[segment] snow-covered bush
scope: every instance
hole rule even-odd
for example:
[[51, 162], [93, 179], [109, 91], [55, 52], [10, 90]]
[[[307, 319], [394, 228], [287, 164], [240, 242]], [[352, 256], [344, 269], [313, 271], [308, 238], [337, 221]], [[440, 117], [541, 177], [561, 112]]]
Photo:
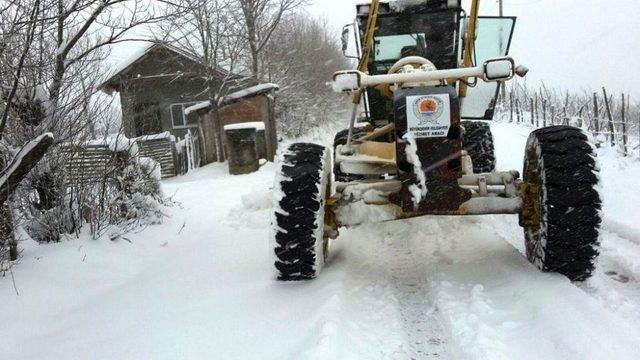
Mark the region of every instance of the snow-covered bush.
[[159, 166], [156, 162], [148, 158], [143, 158], [140, 160], [134, 160], [125, 168], [122, 174], [118, 179], [118, 186], [119, 192], [117, 198], [111, 203], [114, 210], [111, 215], [113, 224], [135, 222], [140, 222], [146, 225], [160, 222], [163, 216], [162, 209], [162, 205], [164, 201], [160, 183]]
[[10, 264], [10, 260], [17, 258], [17, 250], [14, 233], [14, 228], [13, 217], [8, 206], [4, 205], [0, 207], [0, 274], [6, 270]]
[[[64, 165], [58, 168], [49, 168], [50, 173], [59, 175], [52, 177], [44, 177], [42, 171], [37, 177], [29, 178], [20, 189], [19, 196], [15, 196], [14, 207], [20, 212], [20, 220], [29, 236], [40, 242], [59, 242], [64, 234], [79, 234], [85, 226], [89, 226], [89, 232], [94, 239], [107, 234], [112, 240], [138, 227], [161, 222], [163, 217], [162, 208], [170, 202], [164, 199], [160, 183], [159, 165], [150, 159], [138, 158], [136, 153], [125, 148], [117, 148], [108, 164], [102, 168], [87, 171], [100, 171], [100, 175], [89, 180], [73, 176], [68, 166], [69, 160], [62, 160], [66, 151], [59, 151], [58, 158]], [[50, 195], [41, 191], [43, 187], [56, 194], [50, 200], [42, 201]], [[46, 186], [40, 184], [48, 178]]]

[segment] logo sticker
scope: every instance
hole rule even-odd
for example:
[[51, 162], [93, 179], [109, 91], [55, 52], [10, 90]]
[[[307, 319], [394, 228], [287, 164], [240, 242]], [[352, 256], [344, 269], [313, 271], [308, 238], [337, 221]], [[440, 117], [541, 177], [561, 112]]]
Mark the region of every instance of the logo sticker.
[[444, 101], [438, 97], [430, 96], [424, 96], [416, 99], [413, 106], [416, 117], [420, 119], [422, 124], [424, 125], [437, 123], [438, 118], [441, 116], [444, 111]]
[[448, 94], [437, 94], [435, 95], [411, 96], [406, 97], [407, 107], [406, 109], [408, 133], [417, 138], [447, 137], [451, 122], [450, 115], [450, 99]]

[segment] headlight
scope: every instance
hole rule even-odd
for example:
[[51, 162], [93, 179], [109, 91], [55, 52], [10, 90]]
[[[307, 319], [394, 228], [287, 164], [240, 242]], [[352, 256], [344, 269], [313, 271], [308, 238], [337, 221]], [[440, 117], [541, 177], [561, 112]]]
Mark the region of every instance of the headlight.
[[511, 58], [499, 58], [487, 60], [484, 64], [484, 73], [485, 81], [506, 81], [510, 79], [514, 76], [515, 66], [514, 60]]
[[349, 92], [358, 90], [361, 86], [361, 74], [357, 71], [343, 71], [334, 73], [332, 87], [335, 92]]

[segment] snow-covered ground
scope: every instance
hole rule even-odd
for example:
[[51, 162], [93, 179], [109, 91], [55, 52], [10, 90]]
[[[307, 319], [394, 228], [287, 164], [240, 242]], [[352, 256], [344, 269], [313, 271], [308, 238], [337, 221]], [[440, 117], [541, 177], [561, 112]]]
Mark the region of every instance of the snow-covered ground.
[[[640, 224], [638, 220], [640, 161], [616, 157], [609, 148], [601, 151], [605, 207], [602, 253], [595, 277], [583, 284], [573, 284], [561, 276], [541, 273], [523, 258], [523, 235], [514, 216], [424, 218], [373, 225], [366, 228], [342, 229], [340, 238], [333, 243], [329, 262], [318, 280], [300, 283], [274, 282], [268, 235], [274, 166], [268, 163], [258, 173], [234, 177], [227, 175], [225, 165], [210, 165], [186, 176], [164, 182], [164, 190], [180, 204], [166, 210], [170, 217], [161, 225], [147, 228], [120, 241], [76, 239], [46, 246], [22, 241], [23, 258], [13, 269], [15, 288], [10, 276], [0, 279], [0, 359], [413, 359], [636, 359], [640, 357]], [[500, 169], [520, 169], [529, 128], [496, 122], [494, 127]]]

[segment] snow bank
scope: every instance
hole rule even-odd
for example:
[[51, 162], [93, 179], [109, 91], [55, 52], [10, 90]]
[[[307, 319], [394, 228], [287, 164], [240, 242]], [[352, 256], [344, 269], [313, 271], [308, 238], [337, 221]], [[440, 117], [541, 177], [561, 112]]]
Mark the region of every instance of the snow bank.
[[[227, 164], [214, 164], [197, 169], [188, 175], [162, 181], [164, 188], [181, 205], [168, 209], [169, 216], [164, 223], [127, 236], [129, 241], [89, 240], [88, 233], [49, 246], [21, 240], [22, 260], [12, 269], [20, 296], [16, 295], [10, 277], [0, 278], [0, 302], [8, 311], [0, 312], [0, 339], [9, 346], [2, 350], [5, 358], [32, 359], [62, 358], [91, 359], [153, 358], [224, 359], [408, 359], [429, 356], [445, 359], [637, 359], [640, 341], [640, 253], [637, 207], [640, 195], [636, 190], [640, 171], [639, 161], [617, 157], [614, 149], [599, 149], [602, 168], [605, 220], [601, 257], [593, 279], [578, 286], [559, 275], [541, 273], [522, 256], [524, 239], [516, 216], [428, 217], [341, 229], [339, 239], [332, 243], [328, 265], [319, 278], [311, 282], [282, 284], [272, 281], [273, 248], [268, 239], [273, 205], [267, 209], [268, 194], [274, 191], [275, 164], [267, 164], [256, 173], [244, 176], [227, 176]], [[526, 138], [531, 129], [512, 124], [492, 123], [499, 170], [521, 169]], [[354, 207], [343, 215], [363, 214], [361, 220], [382, 220], [386, 217]], [[333, 132], [313, 134], [330, 144]]]
[[244, 209], [252, 211], [272, 209], [272, 203], [273, 195], [272, 191], [255, 191], [241, 196], [241, 201]]
[[363, 201], [352, 203], [341, 207], [335, 212], [339, 223], [351, 226], [373, 223], [371, 224], [393, 220], [396, 218], [394, 206], [388, 205], [371, 205], [367, 204]]

